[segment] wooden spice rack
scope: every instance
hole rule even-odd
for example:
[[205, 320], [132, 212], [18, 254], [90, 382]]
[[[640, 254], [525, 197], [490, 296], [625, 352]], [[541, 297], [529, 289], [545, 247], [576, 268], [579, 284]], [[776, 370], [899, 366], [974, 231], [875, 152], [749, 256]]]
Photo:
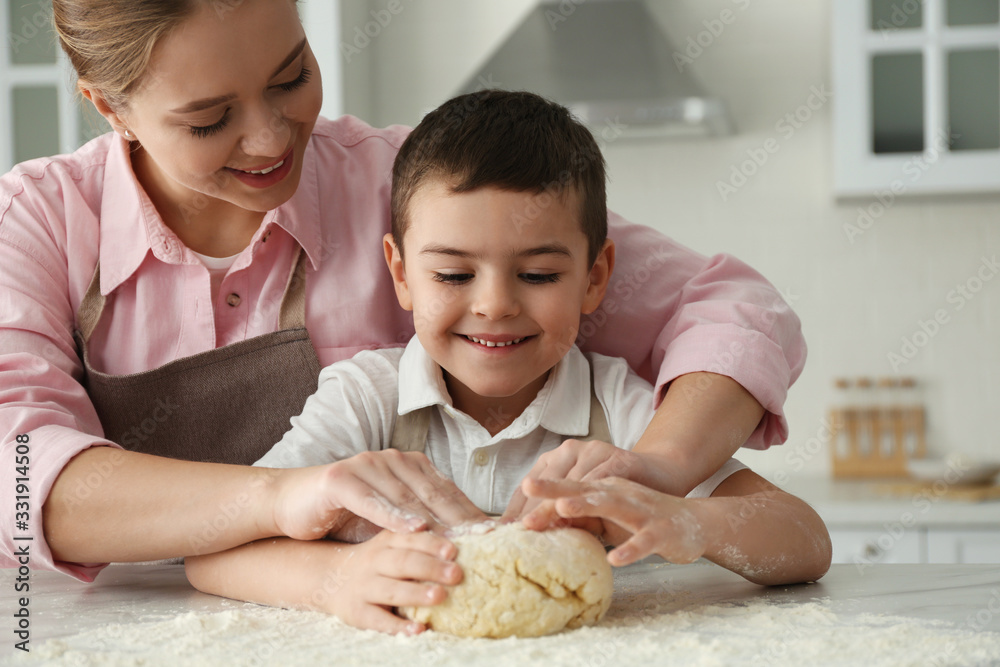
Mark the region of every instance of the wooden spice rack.
[[[877, 401], [873, 382], [860, 377], [855, 384], [861, 391], [862, 398], [841, 401], [841, 405], [830, 410], [832, 466], [833, 476], [839, 478], [908, 478], [907, 459], [926, 457], [926, 415], [923, 405], [909, 403], [907, 392], [915, 386], [914, 380], [881, 379], [878, 387], [888, 390], [899, 388], [903, 390], [902, 394], [885, 391]], [[846, 390], [849, 380], [837, 380], [835, 386], [840, 390]]]

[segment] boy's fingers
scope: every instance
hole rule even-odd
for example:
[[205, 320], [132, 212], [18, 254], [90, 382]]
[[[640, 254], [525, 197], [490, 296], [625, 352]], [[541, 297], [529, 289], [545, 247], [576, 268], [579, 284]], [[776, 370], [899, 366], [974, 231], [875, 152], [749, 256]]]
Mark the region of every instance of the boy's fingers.
[[562, 479], [558, 480], [525, 478], [520, 487], [535, 507], [529, 507], [521, 518], [524, 525], [531, 530], [542, 530], [563, 523], [556, 509], [555, 499], [579, 492], [581, 484], [575, 481]]
[[[371, 563], [375, 573], [387, 581], [398, 582], [405, 580], [450, 586], [459, 584], [463, 578], [462, 568], [453, 562], [457, 554], [457, 547], [446, 539], [429, 532], [405, 534], [386, 534], [384, 538], [386, 547], [375, 552]], [[439, 602], [439, 599], [401, 602], [379, 598], [374, 599], [380, 603], [397, 605], [404, 604], [427, 604]]]
[[545, 499], [540, 502], [538, 506], [523, 517], [522, 522], [527, 529], [534, 530], [543, 530], [551, 528], [569, 526], [570, 522], [556, 511], [556, 500]]
[[656, 550], [656, 545], [654, 541], [649, 538], [648, 534], [644, 532], [640, 532], [629, 539], [625, 542], [609, 552], [607, 557], [610, 564], [617, 567], [625, 566], [653, 554]]
[[382, 606], [371, 604], [363, 604], [356, 618], [351, 620], [351, 625], [361, 628], [370, 629], [389, 634], [416, 635], [426, 630], [426, 626], [420, 623], [402, 618], [392, 613]]
[[389, 607], [414, 606], [431, 606], [442, 603], [447, 598], [447, 592], [442, 585], [408, 581], [402, 581], [393, 577], [378, 577], [369, 584], [365, 596], [368, 602]]
[[514, 492], [505, 510], [500, 519], [502, 523], [513, 521], [520, 517], [526, 505], [528, 499], [519, 486]]

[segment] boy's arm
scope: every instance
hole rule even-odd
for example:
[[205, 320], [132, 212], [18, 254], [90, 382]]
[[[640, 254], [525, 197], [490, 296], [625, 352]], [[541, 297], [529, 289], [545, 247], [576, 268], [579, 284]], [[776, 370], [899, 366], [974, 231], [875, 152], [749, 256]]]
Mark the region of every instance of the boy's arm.
[[527, 496], [553, 499], [558, 514], [598, 533], [617, 547], [608, 554], [609, 563], [616, 566], [626, 565], [655, 553], [673, 562], [688, 562], [704, 557], [756, 583], [767, 585], [789, 584], [816, 580], [825, 574], [831, 562], [831, 546], [828, 531], [819, 516], [803, 501], [782, 491], [751, 471], [741, 469], [723, 481], [709, 498], [680, 498], [661, 493], [622, 478], [609, 478], [588, 482], [525, 479], [522, 485]]
[[423, 624], [403, 619], [392, 613], [392, 608], [400, 606], [426, 606], [441, 603], [447, 595], [444, 587], [460, 583], [462, 576], [461, 569], [453, 561], [457, 553], [456, 547], [445, 539], [428, 532], [404, 534], [383, 531], [371, 539], [359, 544], [347, 544], [325, 540], [301, 541], [285, 538], [266, 539], [209, 555], [186, 558], [185, 569], [189, 582], [198, 590], [220, 596], [279, 607], [320, 611], [333, 614], [354, 627], [391, 633], [416, 634], [426, 629]]

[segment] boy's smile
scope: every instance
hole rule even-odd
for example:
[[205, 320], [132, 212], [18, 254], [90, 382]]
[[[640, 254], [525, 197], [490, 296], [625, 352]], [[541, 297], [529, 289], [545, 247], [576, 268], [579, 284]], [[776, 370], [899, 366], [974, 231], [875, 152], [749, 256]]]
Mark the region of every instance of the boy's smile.
[[575, 342], [581, 313], [591, 313], [601, 302], [613, 262], [613, 245], [608, 241], [593, 267], [588, 266], [588, 241], [580, 226], [578, 197], [572, 190], [543, 198], [531, 192], [512, 192], [489, 187], [454, 194], [444, 182], [432, 181], [422, 186], [411, 200], [402, 258], [387, 234], [384, 247], [402, 307], [413, 310], [416, 333], [425, 350], [442, 368], [454, 406], [482, 422], [495, 414], [515, 417], [532, 401], [545, 382], [549, 373]]

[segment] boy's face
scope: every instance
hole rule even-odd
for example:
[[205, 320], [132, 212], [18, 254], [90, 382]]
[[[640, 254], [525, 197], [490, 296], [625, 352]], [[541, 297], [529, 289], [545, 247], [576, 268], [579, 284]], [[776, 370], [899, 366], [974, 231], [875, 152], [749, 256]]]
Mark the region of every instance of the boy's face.
[[603, 297], [614, 262], [613, 244], [608, 241], [592, 267], [588, 265], [588, 242], [580, 227], [577, 196], [571, 192], [552, 197], [526, 192], [512, 192], [489, 187], [456, 194], [439, 181], [422, 185], [409, 204], [409, 226], [404, 235], [405, 266], [389, 234], [385, 239], [385, 252], [401, 306], [413, 311], [416, 334], [429, 355], [443, 368], [452, 398], [460, 405], [464, 397], [521, 397], [525, 406], [544, 384], [549, 370], [564, 356], [576, 339], [581, 314], [594, 311]]

